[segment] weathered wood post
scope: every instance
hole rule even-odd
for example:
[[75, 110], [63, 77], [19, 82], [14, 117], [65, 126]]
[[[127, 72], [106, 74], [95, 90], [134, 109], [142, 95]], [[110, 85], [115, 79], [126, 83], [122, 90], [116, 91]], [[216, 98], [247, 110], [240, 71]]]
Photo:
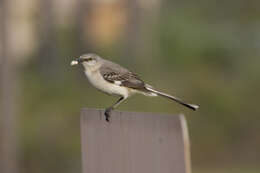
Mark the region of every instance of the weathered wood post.
[[145, 113], [127, 112], [113, 111], [110, 124], [106, 122], [103, 115], [104, 111], [102, 110], [90, 109], [82, 109], [81, 114], [82, 157], [83, 173], [191, 173], [188, 133], [185, 119], [183, 115], [177, 115], [179, 116], [157, 114]]

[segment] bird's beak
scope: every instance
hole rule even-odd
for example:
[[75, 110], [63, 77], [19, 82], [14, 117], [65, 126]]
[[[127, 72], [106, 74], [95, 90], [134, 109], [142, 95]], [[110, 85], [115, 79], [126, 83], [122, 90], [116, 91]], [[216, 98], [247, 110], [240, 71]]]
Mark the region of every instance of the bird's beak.
[[82, 59], [81, 58], [77, 58], [76, 60], [71, 61], [71, 66], [77, 65], [78, 64], [82, 62]]

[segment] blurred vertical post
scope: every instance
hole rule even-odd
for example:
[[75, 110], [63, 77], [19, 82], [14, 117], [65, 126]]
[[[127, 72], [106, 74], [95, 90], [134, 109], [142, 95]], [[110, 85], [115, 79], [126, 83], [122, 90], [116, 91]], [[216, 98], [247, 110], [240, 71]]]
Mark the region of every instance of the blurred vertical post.
[[[139, 42], [141, 37], [140, 34], [140, 26], [142, 21], [140, 13], [141, 8], [139, 2], [138, 4], [138, 0], [127, 0], [128, 12], [128, 24], [126, 33], [127, 33], [125, 41], [125, 48], [124, 52], [127, 52], [126, 56], [129, 62], [133, 61], [132, 57], [136, 57], [137, 51], [138, 46], [141, 46], [137, 43]], [[130, 56], [131, 58], [131, 59], [129, 58]]]
[[93, 44], [91, 44], [89, 40], [84, 40], [85, 24], [87, 22], [89, 22], [89, 16], [93, 7], [93, 1], [92, 4], [90, 0], [77, 0], [77, 4], [75, 14], [76, 12], [76, 16], [74, 25], [77, 33], [76, 38], [78, 44], [76, 48], [77, 48], [77, 52], [78, 54], [82, 54], [89, 51], [93, 51], [94, 47], [93, 48]]
[[13, 60], [11, 53], [8, 35], [9, 27], [9, 19], [8, 21], [10, 11], [9, 10], [9, 0], [1, 0], [0, 3], [0, 58], [1, 56], [0, 63], [0, 87], [1, 93], [0, 97], [1, 99], [0, 106], [1, 104], [0, 111], [0, 173], [17, 173], [16, 150], [16, 136], [15, 105], [15, 70]]
[[[59, 60], [57, 43], [57, 39], [55, 20], [55, 14], [54, 1], [50, 0], [40, 0], [38, 5], [40, 17], [39, 16], [38, 35], [40, 39], [39, 46], [39, 50], [38, 54], [37, 59], [39, 66], [40, 73], [41, 73], [47, 78], [50, 80], [52, 79], [56, 80], [59, 74], [60, 70], [60, 65]], [[48, 70], [46, 70], [46, 67], [48, 67]]]

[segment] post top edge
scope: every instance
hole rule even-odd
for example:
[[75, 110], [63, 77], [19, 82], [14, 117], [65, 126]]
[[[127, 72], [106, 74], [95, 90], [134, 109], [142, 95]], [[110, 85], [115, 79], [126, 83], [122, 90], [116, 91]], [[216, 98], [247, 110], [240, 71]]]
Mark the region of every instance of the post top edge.
[[[126, 113], [129, 114], [129, 113], [133, 114], [137, 113], [135, 114], [140, 114], [155, 115], [170, 116], [177, 116], [181, 119], [179, 120], [184, 119], [184, 120], [186, 119], [184, 114], [182, 113], [171, 114], [162, 112], [138, 112], [132, 111], [116, 110], [111, 111], [114, 112], [118, 114]], [[104, 112], [104, 109], [98, 108], [89, 108], [83, 107], [85, 108], [81, 108], [81, 113], [84, 115], [85, 112], [89, 111], [93, 111]]]

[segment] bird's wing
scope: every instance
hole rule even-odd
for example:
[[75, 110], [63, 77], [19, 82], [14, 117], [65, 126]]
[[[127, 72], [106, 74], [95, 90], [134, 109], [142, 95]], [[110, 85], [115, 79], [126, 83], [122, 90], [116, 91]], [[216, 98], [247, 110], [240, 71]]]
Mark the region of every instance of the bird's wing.
[[123, 86], [134, 89], [144, 89], [145, 85], [143, 81], [135, 74], [128, 70], [116, 64], [115, 64], [108, 66], [104, 66], [104, 65], [100, 68], [100, 72], [104, 79], [109, 82], [121, 86]]

